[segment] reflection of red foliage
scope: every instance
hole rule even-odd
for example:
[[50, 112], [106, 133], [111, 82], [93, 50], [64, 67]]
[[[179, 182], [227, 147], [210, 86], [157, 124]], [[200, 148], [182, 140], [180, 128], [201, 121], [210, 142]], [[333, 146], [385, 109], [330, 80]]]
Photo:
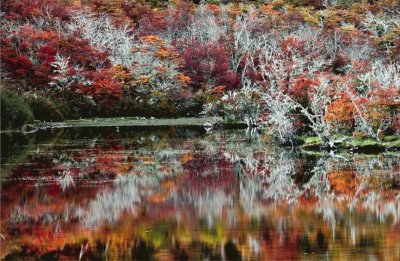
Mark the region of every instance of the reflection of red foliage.
[[232, 163], [224, 159], [216, 159], [212, 160], [209, 158], [204, 158], [199, 155], [195, 155], [195, 158], [186, 165], [186, 167], [189, 171], [189, 177], [188, 175], [189, 183], [192, 188], [201, 191], [205, 189], [211, 188], [234, 189], [235, 174], [233, 172], [233, 167]]

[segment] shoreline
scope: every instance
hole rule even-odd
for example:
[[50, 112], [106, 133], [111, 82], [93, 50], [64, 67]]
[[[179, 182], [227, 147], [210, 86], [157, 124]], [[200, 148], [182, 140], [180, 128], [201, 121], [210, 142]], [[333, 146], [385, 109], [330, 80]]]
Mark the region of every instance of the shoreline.
[[[223, 118], [219, 117], [209, 117], [199, 118], [193, 117], [171, 118], [157, 119], [153, 118], [147, 119], [143, 117], [117, 117], [115, 118], [92, 118], [73, 120], [67, 120], [59, 122], [38, 122], [31, 124], [27, 124], [19, 129], [1, 130], [0, 133], [22, 133], [27, 134], [34, 133], [41, 130], [71, 128], [92, 128], [115, 127], [175, 127], [202, 127], [206, 124], [217, 129], [243, 129], [248, 126], [242, 122], [224, 122]], [[349, 138], [332, 150], [345, 151], [361, 153], [378, 153], [386, 151], [400, 151], [400, 135], [391, 135], [382, 137], [382, 141], [378, 141], [368, 137], [353, 137], [349, 136]], [[294, 146], [305, 151], [323, 151], [322, 144], [318, 137], [310, 136], [300, 136], [297, 137], [298, 143]]]
[[30, 124], [26, 124], [18, 129], [13, 129], [1, 130], [0, 133], [12, 133], [14, 132], [31, 133], [41, 130], [64, 128], [84, 128], [91, 127], [95, 128], [102, 127], [146, 127], [181, 126], [183, 127], [196, 126], [200, 127], [206, 124], [231, 128], [245, 128], [248, 126], [244, 123], [238, 122], [224, 122], [221, 117], [208, 117], [200, 118], [192, 117], [170, 118], [164, 118], [158, 119], [152, 118], [148, 119], [143, 117], [116, 117], [114, 118], [92, 118], [73, 120], [67, 120], [59, 122], [38, 122]]

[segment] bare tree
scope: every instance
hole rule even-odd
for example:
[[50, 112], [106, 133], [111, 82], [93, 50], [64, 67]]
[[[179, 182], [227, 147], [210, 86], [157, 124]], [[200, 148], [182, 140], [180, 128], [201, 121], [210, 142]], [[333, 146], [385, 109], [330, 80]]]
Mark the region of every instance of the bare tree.
[[87, 11], [77, 11], [72, 14], [71, 20], [67, 25], [70, 32], [80, 32], [83, 38], [88, 40], [92, 46], [96, 47], [99, 51], [106, 51], [109, 53], [112, 64], [117, 65], [119, 64], [128, 66], [132, 64], [133, 60], [131, 53], [134, 46], [133, 40], [134, 36], [131, 28], [127, 24], [119, 27], [114, 25], [110, 17], [106, 14], [101, 14], [97, 16]]
[[[388, 113], [384, 115], [377, 113], [371, 113], [370, 110], [379, 110], [381, 106], [376, 95], [376, 91], [393, 89], [397, 96], [391, 97], [387, 97], [388, 101], [387, 102], [399, 105], [400, 101], [398, 93], [400, 93], [400, 72], [398, 64], [390, 63], [386, 64], [382, 61], [376, 61], [372, 63], [371, 71], [366, 73], [357, 75], [358, 81], [355, 91], [349, 87], [349, 84], [344, 84], [343, 89], [347, 92], [354, 107], [356, 124], [356, 127], [359, 131], [367, 133], [371, 137], [378, 140], [380, 139], [380, 133], [386, 130], [390, 126], [392, 119], [397, 117]], [[361, 103], [360, 100], [367, 101], [367, 105], [365, 102]], [[400, 114], [399, 110], [396, 111], [397, 115]], [[370, 104], [368, 109], [368, 103]], [[375, 108], [371, 108], [372, 105]]]

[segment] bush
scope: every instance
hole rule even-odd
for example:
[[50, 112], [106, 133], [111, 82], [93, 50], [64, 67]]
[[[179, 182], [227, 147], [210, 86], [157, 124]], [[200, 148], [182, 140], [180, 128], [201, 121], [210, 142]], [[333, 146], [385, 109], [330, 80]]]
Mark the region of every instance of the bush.
[[31, 111], [29, 107], [25, 101], [16, 93], [4, 88], [5, 87], [0, 87], [1, 105], [1, 130], [8, 129], [13, 129], [21, 127], [25, 124], [33, 122], [33, 116]]
[[46, 121], [62, 121], [64, 117], [63, 116], [61, 112], [52, 101], [42, 96], [38, 96], [34, 95], [36, 96], [30, 96], [28, 99], [28, 103], [32, 111], [35, 120]]
[[134, 99], [135, 98], [127, 97], [122, 97], [118, 102], [114, 113], [119, 114], [118, 116], [126, 116], [124, 117], [132, 116], [136, 116], [135, 114], [136, 110], [135, 109], [136, 103]]
[[64, 90], [53, 95], [51, 99], [58, 110], [61, 112], [65, 119], [74, 119], [96, 117], [96, 107], [92, 100], [85, 96], [80, 93], [70, 90]]

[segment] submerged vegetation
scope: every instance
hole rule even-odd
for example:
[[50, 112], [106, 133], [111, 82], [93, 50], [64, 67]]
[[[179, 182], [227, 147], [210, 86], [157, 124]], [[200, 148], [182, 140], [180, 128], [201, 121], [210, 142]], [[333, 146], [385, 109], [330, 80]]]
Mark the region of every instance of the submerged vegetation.
[[[261, 127], [274, 143], [296, 143], [299, 135], [316, 136], [323, 147], [331, 148], [345, 140], [337, 137], [367, 136], [380, 142], [385, 135], [398, 135], [400, 130], [400, 57], [399, 1], [305, 1], [299, 0], [243, 1], [182, 1], [99, 0], [78, 1], [62, 0], [12, 1], [2, 2], [1, 29], [1, 62], [2, 94], [2, 129], [15, 128], [34, 119], [44, 121], [101, 117], [128, 117], [133, 116], [163, 118], [210, 116], [221, 117], [228, 122], [246, 122], [249, 127]], [[5, 114], [16, 109], [20, 116], [13, 120]], [[17, 104], [12, 98], [19, 95]]]

